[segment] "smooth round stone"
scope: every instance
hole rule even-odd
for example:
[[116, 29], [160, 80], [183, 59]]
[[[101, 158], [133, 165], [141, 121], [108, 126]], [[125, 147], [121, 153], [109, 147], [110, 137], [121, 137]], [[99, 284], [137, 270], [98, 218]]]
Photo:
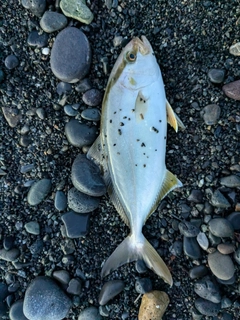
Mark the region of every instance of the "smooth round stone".
[[73, 211], [71, 211], [64, 214], [63, 214], [61, 218], [65, 226], [66, 230], [67, 237], [68, 237], [72, 239], [81, 237], [87, 235], [89, 231], [89, 221], [90, 217], [89, 213], [88, 215], [79, 214]]
[[206, 125], [215, 125], [220, 117], [221, 109], [217, 104], [210, 104], [203, 108], [202, 113], [204, 121]]
[[227, 216], [226, 219], [230, 222], [234, 229], [235, 230], [240, 230], [240, 211], [236, 212], [234, 212]]
[[11, 54], [12, 55], [8, 55], [5, 59], [4, 64], [5, 62], [5, 67], [10, 70], [15, 68], [19, 65], [19, 61], [17, 57], [15, 55]]
[[92, 88], [92, 83], [90, 79], [89, 78], [85, 78], [81, 80], [77, 83], [77, 84], [75, 88], [76, 91], [80, 93], [83, 93]]
[[88, 105], [89, 106], [93, 106], [91, 107], [98, 106], [102, 101], [102, 93], [97, 89], [93, 88], [85, 92], [84, 93], [82, 97], [84, 103]]
[[138, 320], [150, 320], [148, 319], [155, 320], [161, 320], [166, 310], [169, 303], [169, 298], [167, 294], [164, 292], [155, 290], [150, 292], [144, 294], [142, 298], [141, 304], [139, 309]]
[[152, 281], [148, 278], [140, 278], [136, 280], [135, 285], [135, 289], [137, 292], [138, 293], [143, 294], [151, 291], [152, 289]]
[[71, 279], [68, 285], [67, 292], [68, 293], [74, 295], [80, 295], [81, 293], [82, 285], [80, 280], [78, 279], [72, 278], [74, 279]]
[[234, 256], [235, 261], [240, 265], [240, 247], [237, 247], [239, 248], [235, 251]]
[[28, 320], [23, 313], [23, 300], [18, 300], [12, 304], [10, 308], [9, 313], [10, 320]]
[[226, 96], [232, 99], [236, 100], [240, 100], [240, 80], [238, 80], [224, 85], [222, 88], [222, 89]]
[[199, 232], [199, 234], [197, 236], [197, 241], [200, 246], [203, 250], [207, 250], [209, 246], [209, 242], [207, 237], [205, 233], [203, 232]]
[[198, 227], [191, 223], [186, 221], [182, 222], [181, 221], [178, 225], [178, 226], [180, 233], [187, 237], [195, 237], [199, 234], [200, 230]]
[[41, 17], [45, 10], [46, 6], [46, 0], [22, 0], [22, 3], [25, 8], [30, 10], [32, 13], [38, 17]]
[[202, 255], [201, 252], [201, 250], [197, 241], [196, 238], [191, 238], [184, 236], [183, 243], [183, 245], [184, 253], [191, 258], [195, 260], [196, 259], [200, 259]]
[[72, 89], [72, 85], [70, 83], [62, 82], [62, 81], [58, 83], [57, 88], [58, 89], [56, 89], [59, 96], [64, 95], [62, 94], [67, 94], [71, 93]]
[[81, 192], [75, 188], [71, 188], [68, 192], [68, 206], [73, 210], [78, 213], [88, 213], [98, 208], [100, 200], [99, 198], [90, 196], [85, 194]]
[[68, 20], [67, 22], [67, 18], [64, 15], [57, 12], [49, 11], [45, 11], [40, 21], [40, 25], [43, 30], [48, 33], [49, 33], [61, 30], [62, 29], [67, 26]]
[[218, 314], [220, 310], [221, 306], [221, 304], [219, 303], [214, 303], [210, 301], [200, 298], [199, 298], [195, 300], [195, 306], [198, 311], [202, 314], [208, 316], [214, 316]]
[[99, 313], [98, 309], [95, 307], [91, 307], [84, 309], [79, 315], [78, 320], [101, 320], [102, 318], [102, 317]]
[[235, 250], [235, 246], [232, 244], [230, 244], [222, 243], [218, 245], [217, 248], [220, 253], [225, 254], [230, 254], [234, 252]]
[[42, 108], [37, 108], [36, 111], [37, 116], [41, 119], [44, 120], [46, 116], [45, 110]]
[[60, 2], [60, 6], [65, 16], [75, 19], [81, 22], [86, 24], [90, 24], [91, 23], [93, 19], [93, 15], [89, 8], [88, 8], [86, 4], [86, 0], [63, 0]]
[[59, 282], [64, 285], [68, 285], [68, 284], [70, 281], [70, 275], [68, 271], [64, 270], [58, 270], [53, 272], [53, 278]]
[[190, 269], [189, 273], [189, 277], [192, 279], [196, 279], [204, 277], [206, 274], [207, 276], [208, 271], [207, 267], [203, 265], [198, 265], [200, 266], [196, 266], [191, 269]]
[[106, 186], [101, 175], [100, 176], [100, 171], [98, 167], [91, 161], [87, 159], [85, 155], [79, 154], [74, 161], [72, 166], [71, 175], [72, 182], [76, 189], [88, 195], [95, 196], [101, 196], [106, 193]]
[[201, 190], [192, 190], [187, 200], [195, 203], [201, 203], [203, 200], [203, 194]]
[[239, 188], [240, 186], [240, 177], [236, 175], [229, 175], [231, 176], [227, 176], [220, 179], [220, 183], [225, 186], [227, 187], [234, 188]]
[[208, 256], [208, 263], [211, 270], [214, 275], [218, 278], [224, 280], [228, 280], [234, 276], [235, 270], [234, 265], [230, 257], [231, 256], [221, 254], [221, 253], [217, 251], [213, 253], [210, 253]]
[[240, 42], [235, 43], [234, 45], [230, 46], [229, 50], [230, 54], [231, 54], [235, 56], [240, 56]]
[[58, 34], [56, 38], [51, 52], [50, 65], [53, 72], [56, 77], [62, 81], [70, 83], [74, 83], [85, 77], [85, 76], [89, 71], [91, 63], [91, 51], [89, 43], [87, 38], [83, 32], [78, 29], [74, 27], [68, 27], [63, 30]]
[[75, 117], [78, 113], [78, 111], [74, 109], [73, 109], [71, 105], [65, 105], [64, 107], [64, 111], [68, 116]]
[[84, 110], [83, 110], [81, 114], [81, 117], [87, 120], [92, 121], [100, 121], [101, 115], [100, 116], [100, 111], [96, 108], [89, 108]]
[[135, 263], [135, 268], [137, 272], [141, 274], [147, 272], [148, 269], [144, 261], [142, 260], [137, 260]]
[[94, 127], [89, 127], [88, 125], [81, 123], [78, 120], [74, 119], [68, 122], [65, 126], [65, 133], [68, 140], [70, 144], [76, 147], [80, 148], [86, 145], [91, 145], [95, 140], [97, 136], [97, 127], [93, 126]]
[[221, 297], [220, 293], [219, 288], [216, 283], [214, 283], [206, 277], [206, 278], [197, 281], [194, 285], [194, 290], [196, 294], [202, 298], [203, 298], [214, 303], [220, 303], [221, 301]]
[[26, 223], [24, 227], [25, 227], [26, 231], [31, 234], [38, 235], [40, 234], [40, 227], [38, 222], [34, 221], [29, 221], [31, 222]]
[[15, 260], [20, 256], [20, 252], [18, 248], [13, 248], [9, 250], [1, 249], [0, 252], [0, 259], [7, 261], [11, 261], [10, 262]]
[[33, 206], [37, 205], [40, 203], [41, 203], [51, 190], [52, 184], [51, 185], [51, 180], [47, 179], [43, 179], [39, 181], [38, 181], [32, 185], [28, 193], [27, 198], [28, 203]]
[[47, 320], [60, 320], [67, 317], [70, 308], [72, 304], [71, 301], [65, 293], [58, 286], [52, 278], [43, 276], [39, 276], [34, 279], [30, 284], [27, 289], [25, 294], [23, 308], [24, 315], [28, 318], [32, 320], [38, 320], [42, 319]]
[[112, 280], [107, 282], [103, 285], [103, 286], [100, 293], [98, 301], [100, 305], [104, 305], [107, 303], [117, 295], [124, 290], [124, 282], [121, 280]]
[[213, 194], [211, 199], [211, 203], [214, 207], [223, 208], [223, 209], [225, 208], [229, 208], [231, 206], [227, 199], [225, 198], [221, 192], [217, 189], [218, 190], [215, 190]]
[[45, 33], [39, 34], [38, 35], [38, 31], [35, 30], [31, 32], [30, 33], [27, 39], [27, 42], [29, 46], [40, 48], [46, 47], [48, 45], [48, 41], [49, 35]]
[[64, 211], [66, 209], [67, 205], [67, 198], [64, 192], [59, 190], [57, 190], [55, 196], [54, 202], [55, 208], [59, 211]]
[[211, 82], [214, 83], [218, 84], [223, 82], [225, 75], [225, 71], [221, 69], [210, 69], [208, 73], [208, 76]]
[[233, 227], [230, 222], [226, 219], [222, 218], [216, 218], [209, 221], [209, 229], [212, 234], [218, 237], [233, 237], [234, 235], [234, 231]]

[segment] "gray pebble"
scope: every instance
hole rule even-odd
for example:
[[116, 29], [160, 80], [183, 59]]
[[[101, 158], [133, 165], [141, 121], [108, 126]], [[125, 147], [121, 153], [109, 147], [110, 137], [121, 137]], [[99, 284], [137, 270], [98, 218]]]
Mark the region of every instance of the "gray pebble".
[[219, 288], [217, 284], [213, 282], [207, 277], [194, 283], [194, 290], [196, 294], [205, 299], [214, 303], [220, 303], [221, 301], [221, 297]]
[[86, 145], [90, 145], [95, 141], [97, 134], [96, 136], [97, 129], [95, 126], [91, 127], [85, 124], [79, 123], [79, 121], [74, 119], [68, 122], [65, 126], [65, 133], [68, 140], [70, 144], [76, 147], [80, 148]]
[[81, 281], [78, 279], [72, 278], [74, 279], [71, 279], [68, 285], [67, 292], [70, 294], [75, 295], [79, 295], [81, 294], [82, 286]]
[[177, 256], [181, 256], [183, 251], [183, 242], [179, 240], [178, 240], [174, 241], [174, 242], [172, 246], [170, 246], [170, 251], [173, 255]]
[[61, 80], [70, 83], [74, 83], [85, 77], [88, 72], [90, 68], [91, 62], [91, 51], [89, 43], [87, 38], [84, 33], [80, 30], [74, 27], [68, 27], [61, 31], [57, 36], [54, 43], [52, 48], [50, 62], [51, 68], [55, 76]]
[[25, 316], [23, 312], [23, 300], [19, 300], [15, 302], [11, 305], [9, 312], [9, 316], [10, 320], [28, 320]]
[[240, 265], [240, 245], [236, 251], [235, 250], [234, 257], [235, 261]]
[[47, 179], [43, 179], [39, 181], [38, 181], [32, 185], [28, 193], [27, 198], [28, 203], [33, 206], [37, 205], [40, 203], [41, 203], [51, 190], [51, 185], [52, 187], [51, 180]]
[[43, 30], [48, 33], [49, 33], [61, 30], [62, 29], [67, 26], [68, 20], [67, 22], [67, 18], [64, 15], [57, 12], [49, 11], [45, 11], [45, 12], [40, 21], [40, 25]]
[[151, 291], [152, 289], [152, 281], [148, 278], [140, 278], [135, 281], [135, 289], [137, 293], [144, 294]]
[[56, 90], [59, 96], [60, 96], [64, 94], [70, 94], [72, 90], [72, 85], [70, 83], [62, 82], [62, 81], [58, 83]]
[[32, 255], [37, 255], [41, 253], [43, 249], [44, 243], [43, 245], [43, 240], [41, 239], [37, 239], [37, 240], [33, 242], [31, 246], [29, 248]]
[[64, 192], [59, 190], [57, 190], [55, 196], [54, 202], [55, 208], [59, 211], [64, 211], [66, 209], [67, 205], [67, 198]]
[[100, 121], [101, 115], [100, 116], [100, 111], [96, 108], [89, 108], [84, 110], [83, 110], [81, 114], [81, 117], [87, 120], [92, 121]]
[[79, 154], [74, 161], [72, 166], [71, 175], [72, 182], [75, 187], [76, 188], [80, 191], [88, 195], [95, 196], [100, 196], [106, 193], [106, 186], [101, 175], [100, 176], [100, 171], [98, 167], [90, 160], [87, 159], [85, 155]]
[[9, 250], [1, 249], [0, 252], [0, 259], [7, 261], [13, 261], [17, 259], [20, 255], [20, 252], [18, 248], [13, 248]]
[[233, 227], [230, 222], [226, 219], [222, 218], [216, 218], [209, 221], [209, 229], [213, 235], [217, 236], [218, 237], [233, 237], [234, 235], [234, 231]]
[[211, 246], [215, 247], [223, 241], [220, 240], [222, 239], [214, 235], [209, 231], [208, 234], [208, 238], [211, 245]]
[[32, 139], [27, 135], [23, 135], [25, 136], [21, 136], [19, 140], [19, 144], [24, 147], [27, 147], [32, 143]]
[[68, 206], [73, 210], [78, 213], [86, 213], [90, 212], [94, 210], [98, 207], [100, 201], [99, 198], [90, 196], [85, 194], [81, 192], [75, 188], [71, 188], [68, 192]]
[[115, 47], [117, 47], [121, 45], [123, 40], [123, 38], [124, 37], [115, 35], [113, 41], [114, 48]]
[[19, 65], [19, 61], [18, 58], [14, 55], [12, 54], [10, 55], [5, 58], [4, 64], [5, 62], [5, 67], [10, 70], [15, 68]]
[[201, 203], [203, 200], [203, 195], [201, 190], [192, 190], [187, 200], [195, 203]]
[[195, 306], [196, 308], [201, 314], [209, 316], [214, 316], [218, 314], [220, 310], [221, 306], [221, 305], [219, 302], [218, 304], [201, 298], [199, 298], [195, 300]]
[[232, 304], [231, 300], [229, 298], [225, 297], [223, 297], [221, 301], [221, 308], [225, 309], [226, 308], [230, 308]]
[[27, 39], [27, 42], [29, 46], [40, 48], [46, 47], [48, 45], [48, 41], [49, 35], [45, 33], [38, 34], [38, 31], [35, 30], [31, 32], [30, 33]]
[[92, 106], [92, 107], [100, 105], [102, 101], [102, 93], [97, 89], [93, 88], [85, 92], [84, 93], [82, 97], [84, 103], [88, 105], [88, 106]]
[[79, 214], [73, 211], [71, 211], [64, 214], [63, 214], [61, 218], [65, 226], [67, 235], [70, 238], [78, 238], [86, 235], [89, 231], [89, 220], [90, 216], [89, 214], [87, 215]]
[[202, 278], [203, 276], [207, 275], [208, 271], [207, 267], [203, 265], [198, 265], [200, 266], [196, 266], [191, 269], [190, 269], [189, 273], [189, 277], [192, 279]]
[[227, 216], [226, 219], [230, 222], [234, 229], [235, 230], [240, 230], [240, 211], [236, 212], [234, 212]]
[[234, 276], [235, 270], [234, 265], [230, 257], [231, 256], [221, 254], [221, 253], [217, 251], [213, 253], [210, 253], [208, 256], [208, 263], [211, 270], [214, 275], [218, 278], [224, 280], [228, 280]]
[[31, 171], [35, 168], [34, 164], [29, 164], [21, 166], [20, 171], [23, 175], [24, 174]]
[[64, 285], [68, 285], [68, 284], [70, 280], [70, 275], [68, 271], [66, 270], [58, 270], [53, 272], [53, 278], [59, 282]]
[[72, 304], [70, 299], [66, 295], [58, 286], [54, 280], [49, 277], [39, 276], [34, 279], [30, 284], [27, 289], [25, 293], [23, 308], [24, 315], [28, 318], [32, 320], [38, 320], [42, 319], [47, 320], [60, 320], [66, 317]]
[[218, 190], [215, 190], [212, 196], [211, 201], [211, 202], [214, 207], [223, 208], [229, 208], [231, 206], [227, 199], [225, 198], [221, 192], [217, 189]]
[[220, 116], [221, 111], [220, 107], [216, 104], [211, 104], [206, 106], [205, 106], [203, 110], [202, 109], [202, 114], [204, 121], [206, 125], [215, 125], [217, 122]]
[[223, 82], [225, 75], [225, 71], [221, 69], [210, 69], [208, 73], [208, 76], [211, 82], [214, 83], [218, 84]]
[[230, 254], [234, 252], [235, 250], [235, 246], [232, 244], [222, 243], [218, 245], [217, 248], [220, 253], [225, 254]]
[[17, 109], [10, 107], [2, 107], [3, 114], [9, 126], [13, 128], [17, 126], [21, 119], [21, 115]]
[[199, 234], [200, 230], [198, 227], [191, 223], [186, 221], [182, 222], [181, 221], [178, 225], [178, 226], [180, 233], [187, 237], [195, 237]]
[[107, 282], [103, 285], [103, 286], [100, 293], [98, 301], [100, 305], [104, 305], [107, 303], [117, 295], [124, 290], [124, 282], [121, 280], [112, 280]]
[[197, 241], [200, 246], [203, 250], [207, 250], [209, 246], [209, 242], [207, 237], [205, 233], [203, 232], [199, 232], [199, 234], [197, 236]]
[[78, 113], [78, 111], [74, 109], [73, 109], [71, 105], [65, 105], [64, 107], [64, 111], [68, 116], [75, 117]]
[[141, 274], [147, 272], [148, 269], [144, 261], [142, 260], [137, 260], [135, 263], [135, 268], [137, 272]]
[[28, 233], [36, 235], [39, 235], [40, 233], [40, 227], [38, 222], [34, 221], [29, 221], [31, 222], [26, 223], [24, 227]]
[[44, 120], [46, 116], [45, 111], [43, 108], [37, 108], [36, 111], [37, 116], [41, 119]]
[[38, 17], [41, 17], [45, 10], [46, 6], [46, 0], [22, 0], [22, 4], [25, 8], [30, 10], [32, 13]]
[[228, 187], [232, 188], [236, 188], [240, 187], [240, 177], [236, 175], [229, 175], [231, 176], [227, 176], [220, 179], [220, 183], [225, 186]]
[[102, 317], [99, 313], [98, 309], [95, 307], [89, 307], [85, 309], [79, 314], [78, 320], [101, 320], [102, 318]]
[[89, 78], [85, 78], [81, 80], [80, 80], [75, 88], [76, 91], [80, 93], [83, 93], [92, 88], [92, 83], [90, 79]]
[[196, 238], [191, 238], [184, 236], [183, 243], [183, 245], [184, 253], [188, 256], [193, 259], [200, 259], [202, 255], [201, 252], [201, 250], [197, 241]]

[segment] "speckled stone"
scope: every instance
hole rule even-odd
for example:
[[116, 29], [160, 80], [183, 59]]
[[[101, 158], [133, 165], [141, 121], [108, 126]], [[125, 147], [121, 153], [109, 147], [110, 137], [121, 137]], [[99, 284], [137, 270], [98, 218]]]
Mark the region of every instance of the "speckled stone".
[[86, 24], [90, 24], [91, 23], [93, 19], [93, 15], [89, 8], [88, 8], [86, 4], [86, 0], [63, 0], [60, 2], [60, 6], [64, 14], [68, 17], [70, 17], [79, 21]]
[[124, 282], [121, 280], [112, 280], [107, 282], [103, 285], [103, 286], [100, 293], [98, 301], [100, 305], [104, 305], [107, 303], [117, 295], [124, 290]]
[[165, 292], [161, 291], [154, 290], [143, 295], [140, 307], [138, 316], [138, 320], [161, 320], [166, 310], [169, 303], [169, 298], [167, 294]]
[[84, 103], [88, 105], [88, 106], [92, 106], [92, 107], [100, 105], [102, 101], [102, 94], [98, 89], [92, 88], [84, 93], [82, 97]]
[[22, 117], [20, 113], [19, 113], [17, 109], [10, 107], [2, 107], [3, 114], [9, 126], [13, 128], [17, 126], [20, 121]]
[[68, 206], [73, 210], [78, 213], [86, 213], [90, 212], [94, 210], [98, 207], [100, 200], [99, 198], [90, 196], [85, 194], [81, 192], [75, 188], [71, 188], [68, 192]]
[[210, 253], [208, 256], [208, 263], [211, 270], [214, 275], [220, 279], [224, 280], [228, 280], [234, 276], [235, 270], [234, 265], [230, 257], [231, 256], [221, 254], [221, 253], [217, 251], [213, 253]]

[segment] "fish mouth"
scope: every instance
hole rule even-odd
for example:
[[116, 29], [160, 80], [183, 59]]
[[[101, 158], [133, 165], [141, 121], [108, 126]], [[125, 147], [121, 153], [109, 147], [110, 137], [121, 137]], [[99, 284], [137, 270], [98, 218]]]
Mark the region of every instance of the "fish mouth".
[[131, 42], [130, 43], [134, 52], [138, 52], [139, 51], [142, 55], [146, 55], [150, 53], [152, 50], [151, 46], [149, 42], [145, 36], [141, 36], [141, 40], [139, 37], [133, 38]]

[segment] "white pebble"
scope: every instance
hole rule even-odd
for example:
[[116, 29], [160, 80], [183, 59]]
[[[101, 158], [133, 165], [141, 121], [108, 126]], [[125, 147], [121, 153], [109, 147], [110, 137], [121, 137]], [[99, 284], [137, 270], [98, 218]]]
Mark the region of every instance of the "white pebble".
[[50, 53], [50, 49], [48, 48], [43, 48], [42, 50], [42, 54], [47, 55]]
[[209, 246], [209, 242], [207, 237], [205, 233], [201, 232], [200, 232], [197, 237], [197, 241], [201, 248], [205, 250], [207, 250]]

